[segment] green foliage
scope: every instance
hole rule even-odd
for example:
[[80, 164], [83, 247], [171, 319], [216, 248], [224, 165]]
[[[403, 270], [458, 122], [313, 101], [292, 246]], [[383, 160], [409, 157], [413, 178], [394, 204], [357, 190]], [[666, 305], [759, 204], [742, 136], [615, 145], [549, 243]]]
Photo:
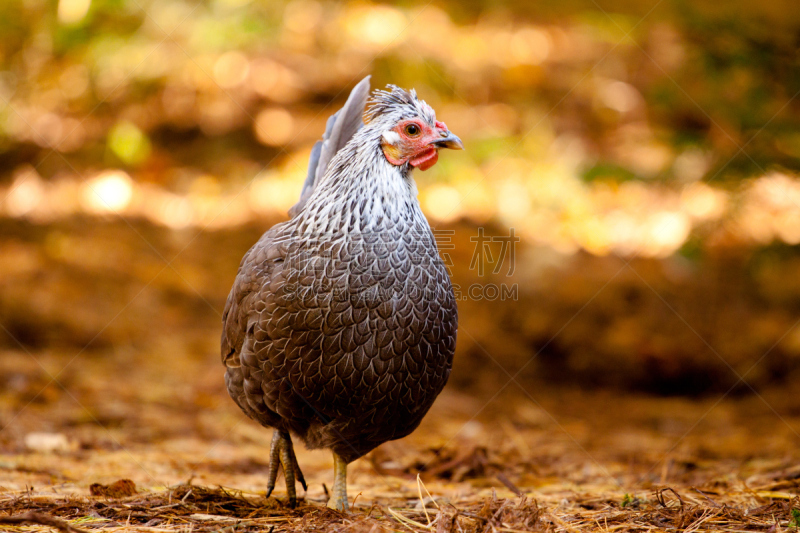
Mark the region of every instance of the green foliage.
[[702, 238], [695, 235], [688, 239], [678, 251], [679, 255], [690, 261], [695, 262], [702, 260], [704, 256], [705, 248]]
[[582, 176], [585, 181], [589, 182], [598, 180], [603, 181], [609, 181], [620, 182], [632, 180], [638, 178], [635, 174], [621, 166], [608, 163], [598, 163], [585, 171]]
[[789, 520], [788, 527], [795, 528], [800, 528], [800, 509], [792, 508], [790, 512], [792, 518]]
[[132, 123], [128, 121], [121, 121], [114, 126], [109, 133], [108, 138], [108, 148], [123, 162], [128, 165], [138, 165], [145, 161], [150, 154], [151, 150], [151, 145], [149, 140], [142, 130]]

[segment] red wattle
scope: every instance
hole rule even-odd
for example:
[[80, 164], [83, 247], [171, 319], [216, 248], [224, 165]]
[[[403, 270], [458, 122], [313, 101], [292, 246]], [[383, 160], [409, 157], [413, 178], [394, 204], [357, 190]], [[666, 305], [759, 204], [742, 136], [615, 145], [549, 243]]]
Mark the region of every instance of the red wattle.
[[419, 155], [409, 160], [410, 165], [423, 171], [428, 169], [435, 165], [438, 160], [438, 151], [434, 148], [430, 148], [432, 149], [426, 151]]

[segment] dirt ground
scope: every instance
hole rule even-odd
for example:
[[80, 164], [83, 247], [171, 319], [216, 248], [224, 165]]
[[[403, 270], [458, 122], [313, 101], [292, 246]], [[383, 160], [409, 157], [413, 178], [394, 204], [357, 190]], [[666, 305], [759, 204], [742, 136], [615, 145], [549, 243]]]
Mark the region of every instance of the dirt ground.
[[[264, 499], [270, 432], [247, 419], [220, 392], [221, 372], [198, 365], [199, 380], [188, 371], [184, 388], [169, 396], [155, 381], [152, 388], [132, 390], [110, 379], [79, 395], [57, 387], [44, 401], [36, 399], [16, 416], [4, 410], [4, 429], [0, 460], [0, 515], [37, 511], [65, 519], [86, 531], [513, 531], [779, 531], [797, 526], [800, 510], [800, 404], [788, 393], [736, 398], [717, 396], [696, 401], [560, 389], [527, 391], [513, 381], [493, 395], [474, 395], [447, 389], [418, 430], [406, 439], [386, 444], [350, 466], [348, 480], [353, 512], [345, 515], [325, 508], [327, 486], [332, 484], [332, 457], [325, 451], [296, 450], [309, 487], [296, 510], [286, 508], [282, 478], [272, 498]], [[31, 525], [3, 531], [43, 531], [45, 526]], [[103, 360], [92, 362], [94, 376], [102, 374]], [[136, 398], [114, 395], [115, 388]]]
[[[574, 261], [573, 267], [530, 274], [538, 282], [512, 303], [465, 302], [453, 378], [418, 430], [406, 439], [386, 444], [350, 466], [348, 480], [353, 513], [345, 515], [324, 508], [333, 477], [330, 453], [296, 448], [308, 485], [297, 509], [286, 509], [282, 478], [271, 498], [264, 499], [270, 431], [245, 418], [226, 394], [218, 352], [220, 311], [240, 256], [257, 237], [259, 230], [186, 236], [136, 225], [154, 247], [119, 225], [77, 223], [62, 228], [6, 223], [0, 243], [0, 320], [5, 330], [0, 337], [0, 531], [45, 531], [51, 526], [1, 524], [10, 517], [33, 511], [68, 521], [74, 529], [120, 531], [780, 531], [800, 524], [800, 411], [790, 351], [764, 351], [795, 321], [791, 301], [765, 315], [725, 285], [698, 280], [667, 284], [668, 263], [642, 263], [635, 266], [658, 291], [687, 308], [681, 311], [719, 351], [702, 355], [692, 328], [665, 328], [666, 320], [677, 320], [632, 271], [623, 273], [613, 259]], [[717, 356], [733, 362], [727, 382], [707, 373], [718, 388], [676, 387], [693, 395], [658, 396], [651, 383], [703, 382], [702, 356], [727, 369]], [[628, 353], [603, 341], [604, 332], [638, 332]], [[533, 322], [541, 343], [528, 341], [514, 329], [523, 316], [548, 318]], [[660, 367], [636, 358], [661, 345]], [[592, 367], [573, 364], [573, 354], [589, 354]], [[737, 359], [734, 347], [750, 359]]]

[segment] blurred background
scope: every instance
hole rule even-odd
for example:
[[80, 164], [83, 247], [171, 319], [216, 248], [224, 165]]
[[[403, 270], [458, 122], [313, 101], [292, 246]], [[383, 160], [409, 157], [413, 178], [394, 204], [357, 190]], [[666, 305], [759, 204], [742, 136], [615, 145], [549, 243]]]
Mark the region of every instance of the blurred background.
[[[425, 5], [305, 0], [6, 0], [0, 4], [0, 421], [0, 449], [21, 450], [30, 430], [66, 431], [84, 447], [105, 446], [79, 434], [97, 425], [130, 443], [214, 433], [215, 423], [243, 419], [225, 393], [217, 350], [223, 305], [243, 253], [274, 223], [281, 221], [299, 196], [310, 148], [357, 81], [371, 73], [374, 88], [390, 83], [415, 89], [464, 142], [467, 151], [444, 153], [432, 171], [416, 173], [420, 203], [436, 230], [462, 293], [457, 358], [440, 417], [457, 397], [475, 400], [465, 419], [513, 389], [556, 418], [566, 395], [604, 395], [594, 416], [630, 410], [625, 398], [663, 399], [707, 406], [752, 400], [767, 426], [781, 428], [796, 446], [800, 403], [792, 393], [800, 376], [800, 14], [793, 1], [571, 0], [552, 2], [434, 1]], [[521, 416], [519, 424], [550, 424], [548, 416]], [[520, 241], [504, 247], [512, 232]]]

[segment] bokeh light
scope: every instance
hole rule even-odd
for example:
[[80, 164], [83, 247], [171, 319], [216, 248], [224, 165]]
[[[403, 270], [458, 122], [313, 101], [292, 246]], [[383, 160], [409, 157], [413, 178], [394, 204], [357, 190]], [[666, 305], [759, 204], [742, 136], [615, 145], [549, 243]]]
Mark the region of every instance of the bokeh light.
[[[175, 217], [144, 209], [135, 212], [173, 227], [202, 224], [232, 191], [226, 179], [246, 166], [250, 174], [242, 177], [262, 196], [275, 194], [275, 200], [255, 200], [242, 217], [217, 217], [229, 222], [282, 214], [302, 182], [297, 155], [306, 153], [349, 86], [368, 72], [376, 72], [376, 83], [391, 81], [416, 87], [467, 145], [464, 162], [441, 161], [431, 177], [419, 178], [420, 201], [431, 217], [444, 223], [463, 219], [516, 226], [533, 241], [556, 249], [662, 257], [676, 252], [698, 231], [710, 237], [709, 223], [719, 221], [744, 243], [797, 242], [792, 210], [771, 201], [774, 178], [763, 165], [749, 165], [750, 186], [733, 187], [717, 173], [740, 172], [728, 161], [740, 157], [720, 118], [703, 138], [687, 130], [724, 110], [698, 93], [687, 60], [699, 53], [674, 24], [660, 20], [627, 38], [612, 25], [592, 19], [558, 23], [494, 16], [457, 17], [441, 7], [407, 8], [369, 3], [334, 4], [312, 0], [295, 0], [269, 14], [259, 12], [253, 3], [191, 9], [179, 2], [160, 2], [138, 28], [107, 28], [90, 40], [85, 55], [70, 47], [55, 70], [56, 54], [43, 29], [38, 31], [25, 61], [37, 60], [39, 67], [33, 71], [12, 60], [0, 72], [0, 90], [13, 112], [4, 113], [2, 127], [11, 146], [26, 143], [76, 156], [68, 165], [56, 158], [49, 159], [54, 167], [20, 190], [10, 181], [4, 187], [13, 193], [3, 207], [9, 216], [43, 213], [103, 212], [89, 201], [61, 209], [48, 200], [54, 173], [68, 171], [87, 183], [99, 165], [111, 169], [122, 164], [134, 184], [144, 179], [151, 184], [135, 194], [155, 195], [177, 210]], [[185, 197], [186, 189], [170, 179], [169, 167], [189, 165], [191, 174], [209, 176], [221, 185], [201, 199], [166, 201], [162, 198]], [[56, 13], [62, 25], [102, 24], [89, 0], [60, 0]], [[687, 126], [670, 124], [660, 110], [662, 96], [696, 103]], [[195, 131], [205, 139], [194, 144], [201, 157], [186, 157], [171, 142]], [[781, 169], [782, 191], [792, 190], [798, 179], [791, 169]], [[14, 177], [37, 163], [33, 158], [6, 170]], [[793, 150], [791, 135], [777, 141], [784, 152]], [[670, 142], [680, 136], [696, 135], [692, 142]], [[19, 14], [33, 18], [39, 8], [31, 7]], [[765, 150], [767, 146], [756, 142], [746, 150]], [[383, 64], [392, 65], [391, 77], [381, 71]], [[20, 82], [34, 90], [18, 90]], [[203, 153], [219, 155], [206, 161]]]
[[103, 213], [118, 213], [123, 210], [129, 205], [133, 195], [133, 182], [128, 174], [120, 170], [110, 170], [102, 173], [84, 184], [82, 201], [85, 209], [90, 212]]

